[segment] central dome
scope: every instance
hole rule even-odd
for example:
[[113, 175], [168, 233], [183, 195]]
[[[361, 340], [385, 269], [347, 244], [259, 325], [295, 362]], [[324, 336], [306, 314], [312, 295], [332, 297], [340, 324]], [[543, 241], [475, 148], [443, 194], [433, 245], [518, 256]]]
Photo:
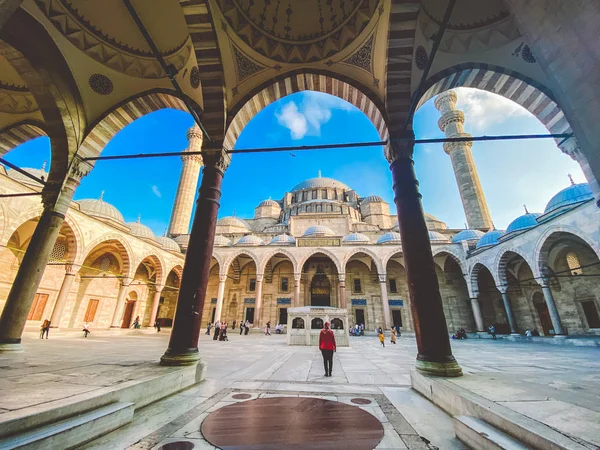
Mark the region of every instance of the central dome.
[[317, 177], [308, 179], [298, 184], [293, 188], [291, 192], [295, 192], [307, 189], [320, 188], [336, 188], [344, 190], [351, 190], [348, 186], [341, 182], [331, 178]]

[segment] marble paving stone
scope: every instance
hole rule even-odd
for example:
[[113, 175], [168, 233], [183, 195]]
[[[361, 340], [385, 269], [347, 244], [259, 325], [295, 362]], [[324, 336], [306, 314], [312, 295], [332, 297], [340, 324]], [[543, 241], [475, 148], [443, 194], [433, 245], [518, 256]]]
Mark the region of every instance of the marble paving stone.
[[206, 441], [202, 439], [193, 439], [189, 438], [183, 439], [179, 438], [173, 439], [169, 438], [161, 442], [157, 445], [151, 448], [154, 450], [160, 450], [163, 445], [174, 442], [178, 442], [185, 441], [190, 442], [194, 444], [193, 450], [220, 450], [216, 447], [215, 447]]
[[407, 449], [407, 448], [400, 436], [396, 432], [391, 424], [387, 423], [383, 423], [384, 431], [384, 437], [380, 442], [376, 449]]

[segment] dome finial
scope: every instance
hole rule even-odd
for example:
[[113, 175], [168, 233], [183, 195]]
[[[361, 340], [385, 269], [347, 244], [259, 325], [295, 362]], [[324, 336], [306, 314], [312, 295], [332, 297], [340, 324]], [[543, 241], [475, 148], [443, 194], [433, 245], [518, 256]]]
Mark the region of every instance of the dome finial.
[[571, 174], [569, 173], [568, 175], [571, 185], [575, 185], [574, 181]]
[[137, 223], [141, 223], [141, 214], [138, 214], [137, 221]]
[[529, 214], [529, 212], [526, 205], [525, 204], [523, 205], [525, 212], [525, 214]]
[[321, 178], [322, 177], [321, 172], [321, 170], [318, 170], [318, 178]]
[[492, 227], [492, 230], [496, 230], [495, 224], [493, 222], [491, 223]]
[[235, 217], [236, 215], [236, 210], [233, 210], [232, 216]]
[[167, 229], [166, 227], [164, 228], [163, 237], [167, 237]]
[[103, 196], [105, 192], [103, 189], [100, 194], [99, 199], [101, 201], [103, 201]]
[[466, 222], [464, 223], [465, 229], [468, 229], [468, 226]]
[[47, 161], [44, 161], [41, 167], [41, 170], [44, 171], [45, 171], [46, 165], [47, 165]]

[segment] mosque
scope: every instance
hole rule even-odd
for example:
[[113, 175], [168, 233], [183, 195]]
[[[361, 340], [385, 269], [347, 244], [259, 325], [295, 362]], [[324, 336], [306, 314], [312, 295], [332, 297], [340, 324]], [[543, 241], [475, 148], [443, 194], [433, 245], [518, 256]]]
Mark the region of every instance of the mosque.
[[[396, 215], [390, 213], [390, 206], [379, 195], [360, 196], [360, 188], [320, 175], [300, 182], [278, 199], [259, 202], [252, 218], [229, 216], [218, 219], [202, 321], [250, 321], [257, 328], [268, 322], [287, 324], [287, 308], [304, 305], [346, 307], [351, 323], [365, 324], [366, 328], [398, 326], [407, 332], [414, 329], [406, 277], [403, 247]], [[448, 330], [485, 331], [492, 323], [499, 333], [513, 334], [536, 329], [543, 335], [573, 335], [600, 334], [600, 305], [594, 276], [600, 276], [598, 209], [589, 185], [571, 183], [550, 199], [543, 213], [526, 211], [504, 230], [494, 229], [471, 153], [471, 142], [444, 143], [445, 152], [451, 157], [469, 229], [451, 229], [441, 220], [425, 212], [425, 218]], [[125, 223], [120, 212], [103, 198], [72, 201], [27, 318], [27, 325], [36, 328], [47, 318], [58, 328], [76, 328], [87, 322], [95, 329], [129, 328], [138, 315], [143, 326], [152, 326], [158, 317], [163, 326], [172, 325], [189, 233], [195, 189], [203, 162], [199, 155], [183, 155], [181, 175], [167, 236], [157, 236], [140, 221]], [[0, 296], [3, 306], [43, 207], [30, 196], [3, 199], [0, 203], [2, 248], [0, 262]], [[456, 93], [449, 91], [439, 95], [434, 103], [441, 113], [439, 125], [448, 137], [463, 135], [464, 114], [456, 109]], [[38, 192], [41, 186], [18, 171], [1, 169], [0, 186], [1, 193]], [[188, 131], [188, 152], [202, 147], [203, 135], [196, 126]], [[49, 176], [44, 168], [25, 170], [43, 180]]]

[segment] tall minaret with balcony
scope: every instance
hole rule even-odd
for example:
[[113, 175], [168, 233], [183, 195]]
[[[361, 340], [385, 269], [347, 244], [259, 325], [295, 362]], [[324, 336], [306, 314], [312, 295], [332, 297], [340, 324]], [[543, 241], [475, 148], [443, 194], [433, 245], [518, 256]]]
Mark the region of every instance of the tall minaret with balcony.
[[[196, 191], [200, 170], [203, 165], [202, 157], [199, 155], [187, 155], [184, 153], [181, 158], [183, 164], [169, 227], [169, 236], [174, 237], [183, 234], [188, 234]], [[202, 147], [203, 135], [197, 124], [188, 130], [187, 136], [189, 144], [185, 152], [193, 152], [200, 151]]]
[[[443, 146], [446, 153], [450, 155], [466, 217], [468, 227], [472, 229], [488, 230], [492, 228], [492, 221], [476, 169], [471, 150], [472, 142], [445, 142]], [[437, 96], [434, 104], [441, 114], [438, 125], [448, 138], [470, 136], [470, 134], [464, 132], [463, 124], [465, 119], [462, 111], [456, 109], [457, 94], [453, 91], [447, 91]]]

